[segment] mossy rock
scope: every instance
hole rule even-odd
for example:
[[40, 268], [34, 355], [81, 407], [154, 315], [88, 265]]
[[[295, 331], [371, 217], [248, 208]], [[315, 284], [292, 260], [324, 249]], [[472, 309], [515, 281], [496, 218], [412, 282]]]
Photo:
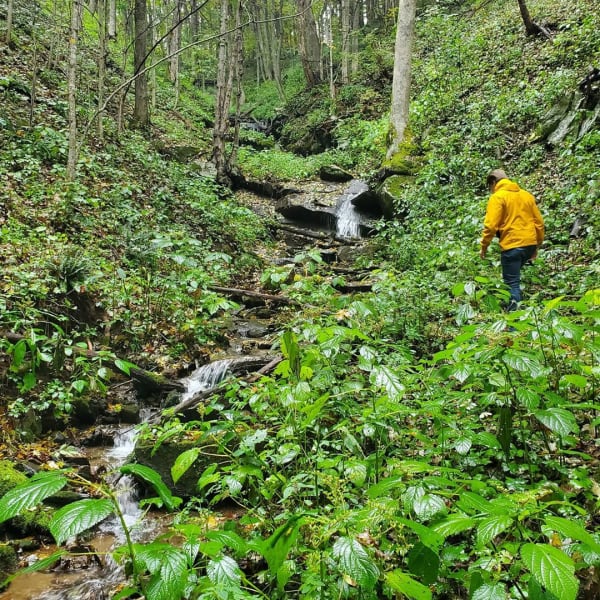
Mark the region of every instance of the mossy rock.
[[384, 180], [378, 189], [377, 194], [383, 213], [387, 218], [398, 217], [405, 217], [408, 211], [408, 207], [403, 204], [403, 196], [405, 188], [412, 183], [414, 177], [405, 175], [392, 175]]
[[5, 544], [0, 544], [0, 581], [4, 580], [17, 569], [18, 563], [16, 551], [12, 546]]
[[[163, 443], [157, 448], [152, 444], [137, 443], [134, 452], [134, 458], [137, 463], [150, 467], [159, 474], [165, 484], [177, 497], [189, 498], [198, 495], [197, 482], [204, 471], [211, 465], [215, 463], [222, 465], [232, 462], [228, 457], [222, 456], [223, 452], [219, 448], [218, 442], [211, 443], [206, 440], [199, 441], [195, 440], [182, 440]], [[171, 469], [178, 457], [185, 451], [195, 447], [201, 447], [201, 452], [196, 460], [180, 479], [175, 483], [172, 478]]]
[[0, 461], [0, 497], [5, 495], [8, 491], [21, 484], [26, 482], [28, 478], [25, 474], [16, 469], [12, 463], [8, 461]]
[[[13, 518], [8, 522], [8, 526], [13, 530], [23, 535], [38, 534], [49, 536], [49, 525], [55, 510], [46, 506], [42, 506], [34, 511], [26, 511], [22, 514]], [[27, 476], [15, 468], [13, 464], [8, 461], [0, 461], [0, 496], [4, 496], [9, 491], [18, 486], [28, 481]]]

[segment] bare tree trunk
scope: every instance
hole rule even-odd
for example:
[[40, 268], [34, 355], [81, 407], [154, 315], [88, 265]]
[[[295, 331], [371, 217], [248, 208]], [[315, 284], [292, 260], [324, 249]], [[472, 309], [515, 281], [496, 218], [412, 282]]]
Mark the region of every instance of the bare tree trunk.
[[359, 38], [358, 34], [362, 24], [362, 0], [356, 0], [352, 13], [352, 26], [350, 50], [351, 54], [351, 75], [355, 75], [359, 70]]
[[342, 54], [341, 61], [341, 83], [346, 85], [349, 81], [350, 65], [350, 0], [341, 0], [341, 32], [342, 36], [341, 45], [341, 50]]
[[134, 125], [139, 128], [147, 128], [150, 123], [148, 96], [148, 78], [147, 73], [143, 72], [147, 53], [148, 27], [147, 9], [146, 0], [135, 0], [135, 11], [134, 15], [135, 31], [134, 56], [134, 72], [136, 76], [135, 83], [135, 96], [133, 120]]
[[235, 121], [231, 152], [227, 161], [227, 174], [232, 173], [237, 157], [237, 152], [239, 145], [240, 113], [241, 106], [243, 102], [243, 90], [242, 86], [243, 68], [243, 31], [241, 25], [243, 5], [243, 0], [238, 0], [238, 3], [235, 16], [235, 39], [232, 52], [230, 58], [230, 69], [228, 85], [232, 90], [235, 83]]
[[217, 173], [217, 181], [227, 183], [225, 148], [225, 144], [228, 127], [228, 114], [231, 90], [227, 88], [227, 67], [228, 59], [227, 34], [229, 15], [229, 0], [221, 0], [220, 25], [216, 90], [215, 122], [213, 132], [213, 158]]
[[390, 141], [387, 153], [388, 158], [397, 153], [404, 138], [406, 127], [408, 123], [411, 80], [411, 68], [412, 46], [416, 8], [416, 0], [400, 0], [399, 7], [395, 45], [395, 55], [392, 88], [392, 98], [389, 135]]
[[190, 0], [190, 12], [192, 13], [190, 19], [190, 27], [192, 39], [196, 40], [198, 37], [200, 29], [200, 21], [198, 9], [198, 4], [197, 0]]
[[171, 82], [177, 84], [179, 76], [180, 56], [176, 54], [179, 50], [181, 45], [181, 22], [183, 14], [183, 0], [175, 0], [175, 10], [173, 11], [172, 28], [169, 43], [169, 54], [172, 55], [169, 61], [169, 75]]
[[39, 6], [36, 4], [34, 8], [34, 21], [32, 24], [32, 39], [33, 49], [32, 66], [31, 89], [29, 120], [29, 128], [33, 128], [35, 110], [37, 95], [38, 62], [37, 19], [39, 10]]
[[298, 21], [298, 29], [299, 49], [307, 85], [311, 87], [321, 82], [320, 70], [321, 60], [321, 44], [318, 35], [315, 19], [311, 8], [312, 4], [311, 0], [295, 0], [299, 14]]
[[103, 125], [104, 113], [103, 107], [104, 103], [105, 82], [106, 74], [107, 42], [107, 37], [106, 0], [98, 0], [98, 34], [99, 38], [98, 63], [98, 89], [97, 93], [98, 99], [98, 117], [97, 128], [98, 138], [102, 141], [104, 133]]
[[8, 0], [7, 8], [6, 21], [6, 26], [5, 41], [7, 45], [11, 45], [12, 31], [13, 20], [14, 6], [14, 0]]
[[117, 20], [116, 15], [117, 14], [116, 7], [116, 0], [108, 0], [108, 35], [109, 39], [114, 39], [116, 36], [116, 24]]
[[533, 21], [531, 17], [527, 6], [525, 0], [518, 0], [518, 3], [522, 19], [526, 30], [526, 34], [532, 36], [541, 34], [550, 39], [552, 37], [549, 31], [545, 28], [539, 25]]
[[79, 32], [81, 11], [81, 0], [73, 0], [71, 6], [71, 20], [69, 42], [68, 85], [68, 144], [67, 177], [70, 180], [74, 180], [76, 175], [77, 158], [77, 122], [76, 113], [77, 107], [76, 102], [77, 80], [77, 48]]

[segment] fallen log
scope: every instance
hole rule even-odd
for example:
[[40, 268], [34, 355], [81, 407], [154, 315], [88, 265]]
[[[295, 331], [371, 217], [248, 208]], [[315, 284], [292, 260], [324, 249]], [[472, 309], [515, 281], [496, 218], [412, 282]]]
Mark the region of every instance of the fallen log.
[[351, 282], [347, 283], [332, 283], [332, 287], [337, 290], [343, 293], [348, 293], [365, 292], [372, 291], [373, 284], [369, 282]]
[[[136, 366], [132, 366], [127, 370], [120, 366], [119, 363], [125, 362], [116, 357], [113, 363], [116, 370], [132, 379], [137, 389], [144, 393], [152, 394], [173, 391], [184, 391], [185, 387], [182, 383], [168, 378], [160, 374], [145, 370]], [[85, 356], [89, 358], [99, 357], [99, 354], [92, 347], [88, 340], [88, 347], [84, 348], [77, 346], [72, 346], [73, 352], [80, 356]], [[6, 339], [12, 343], [16, 343], [27, 338], [22, 335], [14, 332], [0, 331], [0, 337]]]
[[270, 294], [244, 289], [223, 287], [219, 286], [209, 286], [209, 290], [224, 294], [229, 296], [241, 298], [246, 297], [259, 299], [268, 302], [272, 302], [286, 304], [298, 304], [298, 302], [288, 297], [279, 295]]

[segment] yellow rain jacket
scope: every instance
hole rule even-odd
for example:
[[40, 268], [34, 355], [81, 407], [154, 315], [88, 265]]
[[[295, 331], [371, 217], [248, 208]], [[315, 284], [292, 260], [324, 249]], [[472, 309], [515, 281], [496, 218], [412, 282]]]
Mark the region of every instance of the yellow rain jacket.
[[487, 249], [494, 236], [498, 233], [501, 250], [503, 251], [515, 248], [535, 245], [540, 246], [544, 238], [544, 222], [533, 196], [528, 192], [520, 188], [518, 184], [508, 179], [501, 179], [497, 184], [488, 202], [481, 243], [482, 249]]

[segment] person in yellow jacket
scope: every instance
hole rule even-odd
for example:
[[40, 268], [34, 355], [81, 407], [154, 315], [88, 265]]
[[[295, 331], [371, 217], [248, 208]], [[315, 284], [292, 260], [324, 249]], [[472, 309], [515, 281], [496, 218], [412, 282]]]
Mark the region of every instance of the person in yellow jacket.
[[485, 258], [487, 250], [494, 236], [498, 236], [501, 250], [501, 263], [503, 280], [510, 290], [510, 300], [507, 310], [511, 311], [517, 309], [522, 297], [520, 285], [522, 267], [526, 262], [535, 258], [544, 238], [544, 222], [534, 197], [528, 192], [520, 188], [518, 184], [510, 180], [502, 169], [495, 169], [488, 175], [487, 182], [491, 195], [488, 202], [481, 242], [480, 257]]

